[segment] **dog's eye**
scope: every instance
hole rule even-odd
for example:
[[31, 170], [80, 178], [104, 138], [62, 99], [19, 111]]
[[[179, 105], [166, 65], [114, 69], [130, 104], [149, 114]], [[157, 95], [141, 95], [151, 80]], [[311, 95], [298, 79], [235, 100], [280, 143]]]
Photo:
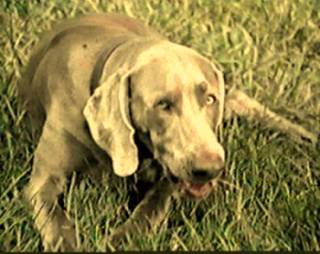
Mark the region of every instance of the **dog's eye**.
[[155, 105], [155, 107], [161, 110], [166, 111], [171, 111], [172, 107], [173, 107], [173, 103], [170, 101], [166, 99], [162, 99], [158, 101]]
[[213, 105], [216, 101], [217, 100], [215, 96], [211, 94], [212, 95], [208, 95], [206, 100], [206, 104], [209, 105]]

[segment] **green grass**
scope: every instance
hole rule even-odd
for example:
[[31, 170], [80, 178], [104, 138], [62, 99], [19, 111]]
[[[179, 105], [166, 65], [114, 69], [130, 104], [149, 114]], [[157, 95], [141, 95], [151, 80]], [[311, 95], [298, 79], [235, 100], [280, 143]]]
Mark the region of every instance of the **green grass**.
[[[320, 132], [320, 1], [316, 0], [227, 0], [188, 0], [172, 1], [166, 0], [107, 1], [91, 0], [85, 1], [2, 0], [0, 4], [0, 198], [0, 251], [38, 251], [41, 239], [33, 227], [31, 214], [21, 200], [20, 191], [27, 182], [31, 169], [31, 163], [35, 145], [26, 129], [23, 110], [18, 110], [15, 85], [35, 43], [39, 40], [41, 32], [51, 27], [54, 22], [67, 17], [96, 12], [118, 12], [142, 19], [172, 40], [194, 48], [220, 66], [224, 70], [226, 82], [230, 86], [240, 88], [281, 114], [315, 132]], [[297, 144], [281, 134], [267, 130], [261, 125], [241, 119], [226, 122], [222, 138], [227, 154], [228, 171], [224, 182], [210, 198], [202, 202], [183, 200], [174, 203], [166, 221], [155, 235], [137, 237], [124, 249], [181, 250], [320, 250], [320, 152], [314, 148]], [[107, 233], [125, 219], [128, 196], [106, 182], [101, 187], [84, 180], [72, 188], [67, 198], [68, 209], [75, 220], [78, 238], [83, 250], [100, 251], [105, 249]], [[126, 182], [122, 179], [118, 179], [120, 185], [125, 186]]]

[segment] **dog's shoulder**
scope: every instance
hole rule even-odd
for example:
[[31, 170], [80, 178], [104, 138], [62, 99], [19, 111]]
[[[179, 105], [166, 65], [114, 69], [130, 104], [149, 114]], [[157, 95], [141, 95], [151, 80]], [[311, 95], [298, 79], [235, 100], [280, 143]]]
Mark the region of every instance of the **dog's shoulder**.
[[[119, 41], [127, 40], [136, 36], [162, 38], [162, 36], [139, 20], [118, 14], [97, 14], [93, 15], [88, 15], [58, 22], [51, 30], [46, 32], [42, 35], [40, 40], [33, 50], [32, 54], [19, 82], [18, 89], [19, 94], [25, 101], [27, 97], [32, 96], [32, 86], [35, 76], [40, 65], [42, 70], [37, 73], [51, 72], [53, 76], [58, 77], [62, 70], [70, 69], [70, 72], [74, 72], [73, 76], [77, 76], [79, 80], [86, 80], [83, 76], [94, 67], [94, 63], [96, 59], [101, 51], [108, 51], [108, 48], [112, 49]], [[83, 65], [84, 71], [80, 70]], [[50, 58], [44, 61], [45, 57]], [[47, 57], [50, 52], [51, 56]], [[73, 71], [72, 67], [76, 67]], [[55, 74], [55, 68], [57, 73]]]

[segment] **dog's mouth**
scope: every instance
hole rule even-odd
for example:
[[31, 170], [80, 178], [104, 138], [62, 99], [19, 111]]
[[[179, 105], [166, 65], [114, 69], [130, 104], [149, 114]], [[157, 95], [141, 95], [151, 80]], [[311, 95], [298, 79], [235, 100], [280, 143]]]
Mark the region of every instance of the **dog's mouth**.
[[169, 176], [172, 181], [179, 185], [181, 194], [187, 196], [188, 198], [200, 200], [207, 198], [210, 194], [211, 192], [217, 188], [217, 182], [218, 182], [217, 178], [213, 179], [210, 181], [203, 183], [196, 183], [189, 181], [183, 180], [175, 176], [171, 173], [169, 173]]
[[181, 185], [181, 191], [183, 195], [185, 195], [190, 198], [195, 199], [204, 199], [208, 197], [212, 191], [216, 188], [217, 184], [217, 180], [215, 179], [205, 183], [194, 183], [186, 181], [183, 181]]

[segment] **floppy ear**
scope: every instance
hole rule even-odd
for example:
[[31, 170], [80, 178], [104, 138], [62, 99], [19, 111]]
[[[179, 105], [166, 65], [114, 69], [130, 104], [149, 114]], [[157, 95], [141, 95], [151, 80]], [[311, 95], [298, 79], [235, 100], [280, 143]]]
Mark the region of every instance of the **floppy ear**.
[[106, 151], [111, 158], [114, 172], [120, 176], [127, 176], [132, 174], [137, 170], [138, 164], [138, 151], [134, 141], [134, 129], [130, 122], [129, 109], [129, 81], [128, 83], [129, 71], [120, 70], [107, 78], [103, 84], [96, 88], [93, 94], [88, 100], [83, 112], [88, 124], [92, 136], [94, 140], [102, 149]]

